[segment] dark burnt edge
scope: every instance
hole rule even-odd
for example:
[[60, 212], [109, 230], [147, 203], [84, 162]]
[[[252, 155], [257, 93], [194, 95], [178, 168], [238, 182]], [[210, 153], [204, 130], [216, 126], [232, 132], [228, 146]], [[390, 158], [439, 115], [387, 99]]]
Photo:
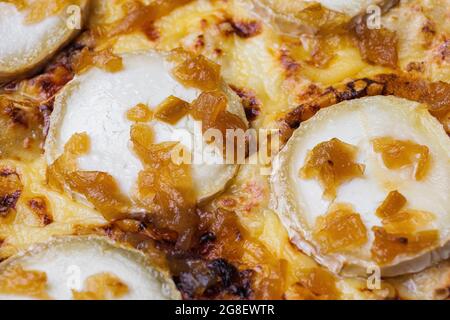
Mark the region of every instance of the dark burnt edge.
[[[15, 207], [22, 193], [22, 189], [19, 189], [13, 192], [14, 193], [3, 195], [5, 196], [0, 197], [0, 216], [6, 216], [11, 209], [15, 209]], [[0, 177], [7, 177], [13, 175], [15, 175], [18, 179], [20, 182], [20, 177], [18, 173], [14, 170], [10, 168], [4, 167], [6, 168], [0, 168]]]
[[21, 195], [22, 191], [21, 190], [17, 190], [11, 194], [8, 194], [4, 196], [0, 197], [0, 216], [6, 216], [10, 209], [15, 209], [17, 202]]
[[361, 98], [366, 96], [370, 96], [382, 94], [385, 94], [385, 90], [386, 84], [376, 80], [367, 78], [363, 78], [361, 79], [357, 79], [345, 84], [343, 88], [339, 87], [336, 88], [331, 86], [325, 89], [323, 93], [315, 100], [298, 106], [284, 116], [280, 121], [291, 129], [297, 129], [303, 121], [307, 120], [318, 111], [323, 108], [345, 101]]
[[236, 265], [224, 258], [208, 258], [208, 254], [218, 240], [216, 234], [210, 230], [198, 227], [194, 240], [189, 248], [184, 249], [177, 246], [177, 240], [166, 237], [164, 233], [157, 229], [150, 214], [141, 212], [132, 213], [130, 219], [139, 222], [138, 232], [123, 231], [114, 221], [96, 230], [115, 241], [127, 244], [145, 254], [147, 250], [156, 249], [158, 253], [165, 257], [169, 267], [169, 271], [175, 284], [182, 295], [183, 299], [221, 299], [225, 298], [240, 299], [250, 299], [252, 295], [252, 278], [254, 271], [249, 269], [239, 270]]

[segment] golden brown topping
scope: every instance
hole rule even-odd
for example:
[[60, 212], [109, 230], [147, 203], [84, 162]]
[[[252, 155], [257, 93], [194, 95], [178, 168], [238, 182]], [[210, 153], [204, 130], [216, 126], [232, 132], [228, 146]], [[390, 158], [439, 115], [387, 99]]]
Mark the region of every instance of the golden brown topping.
[[90, 147], [89, 138], [85, 132], [80, 134], [74, 134], [65, 145], [63, 154], [51, 165], [47, 168], [47, 180], [50, 186], [62, 192], [66, 184], [74, 191], [83, 195], [104, 215], [106, 219], [116, 219], [123, 218], [123, 214], [129, 209], [130, 205], [129, 201], [121, 192], [116, 182], [112, 176], [104, 172], [88, 171], [78, 171], [76, 158], [88, 152]]
[[[196, 56], [192, 56], [184, 54], [184, 61], [178, 65], [173, 70], [173, 74], [177, 80], [186, 86], [196, 88], [205, 91], [209, 91], [218, 89], [220, 85], [220, 66], [201, 55]], [[176, 51], [174, 55], [180, 55]]]
[[400, 193], [397, 191], [391, 191], [381, 205], [377, 208], [376, 215], [382, 219], [386, 218], [391, 217], [400, 211], [405, 205], [407, 201], [405, 197]]
[[383, 228], [379, 227], [375, 227], [372, 229], [376, 238], [375, 239], [371, 249], [372, 257], [378, 264], [383, 265], [391, 262], [398, 256], [405, 254], [416, 254], [426, 249], [431, 249], [437, 245], [439, 241], [439, 232], [435, 230], [424, 231], [411, 234], [389, 233]]
[[85, 133], [78, 134], [78, 133], [72, 136], [69, 140], [64, 147], [64, 152], [59, 158], [54, 161], [54, 163], [47, 168], [47, 183], [53, 188], [61, 192], [64, 188], [66, 175], [70, 172], [76, 171], [76, 158], [88, 152], [90, 147], [90, 143], [88, 135]]
[[44, 120], [43, 113], [39, 112], [45, 106], [39, 106], [36, 102], [29, 100], [25, 100], [16, 96], [0, 95], [0, 159], [7, 158], [17, 160], [33, 160], [41, 155], [42, 150], [41, 145], [44, 139]]
[[86, 279], [85, 284], [85, 290], [80, 292], [73, 290], [72, 292], [74, 300], [108, 300], [120, 298], [127, 294], [129, 290], [128, 286], [115, 275], [111, 273], [100, 273], [91, 276]]
[[72, 4], [76, 4], [76, 2], [72, 0], [40, 0], [36, 1], [24, 0], [6, 0], [3, 2], [8, 2], [14, 4], [18, 10], [27, 10], [26, 22], [30, 24], [40, 22], [45, 19], [61, 12], [63, 9]]
[[368, 240], [366, 227], [362, 221], [360, 215], [352, 210], [352, 208], [342, 205], [331, 211], [324, 216], [318, 217], [315, 225], [314, 236], [319, 243], [321, 248], [325, 253], [329, 253], [356, 248], [365, 244]]
[[140, 103], [139, 104], [127, 111], [127, 119], [134, 122], [147, 122], [151, 120], [153, 115], [152, 111], [144, 104]]
[[14, 295], [27, 296], [40, 299], [49, 299], [47, 292], [47, 276], [45, 272], [37, 271], [28, 271], [19, 266], [15, 266], [7, 269], [0, 274], [0, 293]]
[[[145, 149], [148, 149], [153, 143], [153, 139], [154, 135], [152, 129], [148, 125], [142, 124], [136, 124], [131, 127], [131, 129], [130, 134], [132, 142], [140, 146]], [[143, 154], [139, 153], [138, 155], [140, 156]]]
[[364, 18], [352, 24], [351, 28], [351, 32], [357, 44], [363, 59], [370, 63], [388, 67], [395, 69], [397, 67], [398, 59], [397, 47], [398, 41], [395, 33], [385, 28], [369, 28], [368, 23], [365, 18]]
[[111, 49], [106, 49], [99, 51], [93, 51], [85, 46], [77, 57], [73, 64], [73, 68], [76, 73], [80, 74], [84, 73], [92, 67], [97, 67], [111, 73], [118, 72], [123, 69], [123, 62], [121, 57], [117, 56], [112, 53]]
[[307, 157], [305, 166], [301, 168], [300, 174], [303, 178], [310, 179], [317, 178], [324, 189], [324, 198], [333, 199], [336, 197], [337, 188], [344, 183], [354, 178], [361, 177], [364, 171], [364, 166], [355, 162], [357, 151], [356, 147], [343, 142], [336, 138], [327, 141], [323, 142], [315, 146], [309, 153]]
[[381, 153], [383, 161], [386, 167], [390, 169], [399, 169], [406, 166], [410, 166], [417, 162], [415, 170], [415, 180], [422, 180], [428, 172], [430, 159], [429, 158], [429, 150], [427, 146], [417, 144], [408, 140], [402, 141], [387, 137], [373, 139], [373, 147], [375, 152]]
[[85, 196], [103, 215], [106, 219], [111, 220], [123, 218], [130, 206], [130, 202], [121, 192], [116, 182], [112, 176], [104, 172], [86, 171], [76, 171], [74, 172], [70, 172], [65, 175], [65, 180], [72, 190]]
[[0, 168], [0, 217], [8, 215], [9, 211], [14, 208], [23, 190], [23, 186], [21, 182], [18, 174], [13, 170], [6, 168]]
[[433, 214], [427, 212], [412, 210], [402, 210], [406, 203], [406, 198], [397, 191], [391, 191], [382, 204], [377, 209], [376, 215], [381, 218], [385, 231], [392, 233], [413, 233], [430, 223], [435, 218]]
[[254, 121], [260, 115], [261, 111], [261, 103], [257, 97], [256, 97], [255, 93], [250, 90], [246, 88], [240, 88], [230, 85], [231, 89], [241, 98], [241, 102], [244, 108], [245, 113], [248, 121]]
[[406, 211], [401, 211], [389, 217], [383, 218], [383, 226], [386, 231], [390, 233], [406, 233], [411, 234], [415, 232], [419, 229], [422, 229], [435, 219], [435, 216], [431, 213], [422, 211], [414, 210], [408, 210]]
[[193, 118], [202, 122], [203, 131], [213, 128], [220, 130], [224, 136], [227, 129], [232, 129], [236, 130], [239, 129], [246, 130], [246, 125], [241, 118], [236, 115], [226, 111], [228, 100], [224, 93], [217, 91], [212, 91], [210, 92], [203, 92], [191, 105], [191, 114]]
[[158, 106], [155, 112], [155, 118], [164, 122], [174, 125], [182, 118], [189, 113], [190, 108], [189, 103], [178, 98], [174, 96], [170, 96]]
[[297, 290], [301, 298], [306, 299], [312, 298], [313, 299], [337, 299], [340, 295], [338, 290], [336, 286], [336, 280], [334, 276], [329, 272], [323, 269], [319, 268], [315, 268], [310, 270], [305, 274], [300, 277], [298, 285], [305, 290]]
[[393, 95], [415, 101], [427, 104], [430, 112], [439, 119], [450, 113], [450, 84], [442, 81], [436, 82], [431, 82], [406, 76], [392, 75], [380, 75], [377, 80], [378, 80], [386, 85], [382, 93], [388, 95]]
[[[182, 163], [180, 165], [173, 161], [172, 154], [180, 144], [175, 142], [169, 142], [157, 144], [152, 144], [151, 139], [147, 138], [150, 134], [141, 134], [136, 125], [132, 127], [131, 139], [136, 153], [144, 165], [144, 170], [139, 173], [137, 185], [138, 187], [137, 199], [138, 203], [152, 213], [152, 219], [157, 227], [161, 230], [166, 230], [170, 241], [177, 241], [180, 246], [188, 246], [192, 239], [197, 221], [196, 210], [196, 196], [191, 174], [191, 165]], [[188, 153], [184, 148], [180, 148], [185, 152]]]

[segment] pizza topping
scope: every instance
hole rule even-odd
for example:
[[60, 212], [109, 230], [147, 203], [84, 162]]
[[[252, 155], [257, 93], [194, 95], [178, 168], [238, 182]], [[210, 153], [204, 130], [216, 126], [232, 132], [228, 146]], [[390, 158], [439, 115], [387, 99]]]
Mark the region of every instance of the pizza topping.
[[365, 244], [368, 240], [366, 227], [362, 221], [360, 215], [352, 210], [351, 206], [342, 205], [338, 205], [324, 216], [318, 217], [315, 225], [314, 236], [318, 242], [322, 250], [326, 253], [331, 253], [350, 249], [359, 247]]
[[191, 173], [191, 168], [189, 164], [177, 164], [172, 159], [172, 155], [179, 143], [169, 142], [157, 144], [152, 144], [151, 139], [146, 139], [144, 142], [141, 135], [132, 134], [131, 139], [136, 153], [142, 161], [144, 168], [139, 174], [137, 184], [138, 189], [137, 200], [141, 206], [153, 213], [154, 222], [159, 229], [163, 230], [174, 231], [178, 233], [169, 239], [178, 242], [178, 244], [183, 246], [189, 244], [197, 223], [198, 219], [196, 215], [196, 196]]
[[59, 191], [63, 191], [65, 183], [65, 178], [66, 174], [72, 171], [76, 171], [76, 163], [75, 161], [77, 157], [84, 154], [88, 152], [90, 147], [89, 137], [84, 133], [80, 134], [74, 134], [65, 145], [63, 154], [50, 165], [47, 169], [47, 181], [50, 186]]
[[127, 294], [129, 290], [128, 286], [119, 278], [115, 275], [111, 273], [105, 272], [92, 275], [85, 280], [85, 290], [80, 292], [73, 290], [72, 292], [74, 300], [108, 300], [120, 298]]
[[6, 95], [0, 95], [0, 159], [29, 160], [33, 160], [41, 155], [42, 150], [41, 145], [44, 139], [44, 116], [36, 102]]
[[69, 172], [65, 177], [67, 183], [73, 191], [77, 192], [85, 196], [103, 215], [106, 219], [111, 220], [123, 218], [130, 205], [129, 201], [120, 191], [115, 179], [107, 173], [94, 171], [75, 171], [73, 172]]
[[191, 105], [191, 114], [193, 118], [202, 122], [203, 131], [213, 128], [220, 130], [224, 136], [227, 129], [241, 129], [246, 130], [246, 126], [242, 119], [236, 115], [231, 113], [226, 110], [228, 100], [224, 93], [220, 91], [213, 91], [209, 92], [203, 92]]
[[377, 208], [376, 215], [382, 219], [391, 217], [393, 216], [401, 210], [405, 205], [407, 201], [405, 197], [400, 193], [397, 191], [391, 191], [381, 205]]
[[78, 74], [83, 74], [92, 67], [97, 67], [112, 73], [120, 71], [123, 69], [123, 65], [122, 58], [112, 53], [111, 49], [106, 49], [99, 51], [94, 51], [85, 46], [81, 51], [73, 63], [73, 67], [74, 71]]
[[372, 227], [375, 237], [371, 250], [372, 258], [380, 265], [384, 265], [390, 263], [398, 256], [405, 254], [411, 255], [420, 253], [425, 250], [429, 250], [438, 245], [439, 241], [439, 232], [436, 230], [431, 230], [405, 234], [403, 233], [390, 233], [381, 227]]
[[331, 199], [336, 198], [337, 188], [344, 183], [352, 179], [363, 176], [364, 166], [355, 162], [357, 151], [356, 147], [343, 142], [336, 138], [332, 139], [318, 144], [309, 152], [306, 160], [306, 164], [300, 169], [300, 174], [303, 178], [310, 179], [317, 178], [324, 189], [324, 197]]
[[142, 103], [139, 103], [134, 107], [127, 111], [126, 115], [128, 120], [135, 122], [147, 122], [151, 120], [153, 116], [153, 112], [148, 108], [148, 106]]
[[157, 108], [155, 112], [155, 118], [161, 121], [174, 125], [189, 112], [189, 103], [181, 99], [174, 96], [170, 96], [160, 104]]
[[179, 50], [172, 53], [172, 60], [182, 59], [182, 62], [174, 67], [172, 71], [174, 76], [179, 82], [188, 87], [191, 87], [199, 89], [203, 91], [211, 91], [219, 88], [221, 82], [220, 73], [220, 66], [217, 64], [211, 61], [202, 55], [195, 56], [185, 52], [181, 52]]
[[414, 175], [417, 181], [424, 179], [428, 171], [430, 159], [429, 158], [429, 150], [427, 146], [417, 144], [408, 140], [398, 140], [388, 137], [383, 137], [381, 138], [377, 138], [373, 140], [373, 147], [375, 152], [381, 153], [383, 161], [386, 167], [390, 169], [399, 169], [407, 166], [411, 166], [416, 162], [417, 162]]
[[46, 272], [26, 270], [19, 266], [14, 266], [0, 273], [0, 293], [10, 295], [22, 295], [40, 299], [49, 299], [47, 292], [47, 277]]
[[397, 47], [398, 43], [397, 37], [395, 33], [385, 28], [369, 28], [368, 22], [364, 17], [351, 24], [351, 33], [356, 42], [363, 59], [370, 63], [388, 67], [395, 69], [397, 67], [398, 59]]
[[121, 193], [117, 184], [113, 177], [107, 173], [95, 171], [78, 171], [77, 166], [76, 159], [89, 151], [89, 137], [85, 133], [73, 135], [64, 147], [64, 153], [51, 165], [47, 168], [47, 178], [49, 185], [61, 191], [63, 190], [66, 184], [74, 191], [83, 195], [108, 219], [116, 219], [121, 217], [128, 209], [130, 205], [129, 200]]

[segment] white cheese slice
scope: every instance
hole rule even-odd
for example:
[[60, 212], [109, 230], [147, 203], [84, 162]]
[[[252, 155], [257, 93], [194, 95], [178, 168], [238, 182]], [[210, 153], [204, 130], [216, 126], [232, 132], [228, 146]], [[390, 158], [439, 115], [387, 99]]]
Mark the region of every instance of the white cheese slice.
[[[66, 86], [56, 100], [54, 113], [52, 114], [50, 131], [46, 145], [46, 155], [50, 165], [63, 152], [64, 146], [73, 134], [85, 132], [90, 136], [91, 151], [78, 159], [78, 168], [82, 170], [107, 172], [115, 178], [124, 194], [132, 196], [138, 174], [144, 167], [133, 151], [130, 139], [130, 130], [133, 123], [126, 118], [126, 112], [141, 102], [147, 105], [153, 110], [171, 94], [190, 103], [202, 93], [198, 89], [187, 88], [175, 80], [171, 73], [172, 64], [166, 60], [163, 54], [151, 52], [123, 56], [124, 69], [119, 72], [111, 73], [95, 68], [76, 78]], [[179, 141], [193, 154], [192, 173], [199, 202], [223, 190], [237, 170], [237, 165], [225, 164], [222, 156], [215, 147], [202, 141], [200, 124], [188, 115], [181, 119], [175, 126], [156, 120], [148, 123], [155, 135], [155, 143], [171, 141]], [[228, 110], [244, 118], [243, 108], [237, 97], [227, 86], [223, 87], [229, 98]]]
[[[56, 53], [58, 49], [69, 42], [80, 30], [75, 28], [71, 29], [67, 23], [69, 16], [64, 9], [57, 15], [49, 17], [37, 23], [26, 23], [27, 10], [19, 11], [13, 4], [0, 1], [0, 83], [12, 80], [34, 71], [41, 66]], [[80, 25], [82, 25], [88, 6], [88, 0], [79, 1], [80, 5]]]
[[[27, 271], [38, 271], [45, 272], [47, 277], [47, 293], [52, 299], [61, 300], [69, 300], [73, 297], [72, 290], [81, 291], [85, 290], [86, 278], [103, 273], [109, 273], [117, 278], [128, 287], [128, 292], [119, 299], [128, 300], [158, 300], [181, 299], [180, 295], [169, 275], [153, 266], [141, 252], [118, 246], [106, 239], [99, 237], [74, 236], [70, 237], [57, 238], [45, 244], [38, 245], [26, 252], [13, 257], [0, 264], [0, 274], [9, 268], [18, 266]], [[31, 299], [31, 297], [14, 295], [0, 294], [0, 299]]]
[[[375, 265], [371, 257], [370, 250], [374, 237], [371, 228], [382, 225], [375, 212], [390, 191], [397, 190], [407, 198], [407, 209], [419, 210], [433, 213], [436, 217], [428, 229], [437, 229], [440, 233], [439, 249], [410, 256], [405, 255], [399, 256], [391, 263], [381, 268], [383, 275], [389, 276], [418, 271], [439, 260], [447, 258], [450, 252], [450, 199], [448, 195], [450, 188], [450, 140], [437, 120], [430, 115], [423, 105], [396, 97], [370, 97], [342, 103], [322, 110], [310, 120], [302, 124], [276, 158], [274, 162], [272, 181], [273, 196], [272, 205], [279, 214], [294, 241], [305, 251], [335, 272], [364, 274], [367, 267]], [[365, 165], [363, 177], [353, 179], [339, 186], [335, 200], [323, 199], [323, 189], [317, 179], [305, 179], [300, 177], [299, 171], [304, 166], [308, 152], [320, 143], [330, 140], [336, 138], [346, 143], [356, 146], [358, 150], [356, 162]], [[368, 243], [354, 252], [326, 254], [321, 252], [312, 235], [312, 231], [318, 217], [326, 214], [331, 206], [340, 203], [350, 204], [360, 216], [368, 231]], [[431, 163], [429, 171], [423, 180], [416, 181], [411, 166], [394, 171], [386, 168], [379, 154], [374, 152], [372, 142], [373, 138], [386, 136], [399, 140], [409, 140], [429, 148]]]

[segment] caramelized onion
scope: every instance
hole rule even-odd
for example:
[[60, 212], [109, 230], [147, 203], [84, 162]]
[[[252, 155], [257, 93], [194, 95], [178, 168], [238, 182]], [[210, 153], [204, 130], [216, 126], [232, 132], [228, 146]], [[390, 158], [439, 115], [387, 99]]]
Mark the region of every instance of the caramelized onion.
[[301, 168], [300, 173], [303, 178], [310, 179], [317, 178], [324, 189], [324, 195], [326, 198], [333, 199], [336, 197], [337, 188], [345, 182], [363, 175], [364, 166], [355, 162], [357, 151], [356, 147], [334, 138], [328, 141], [323, 142], [314, 147], [309, 153], [306, 160], [306, 164]]

